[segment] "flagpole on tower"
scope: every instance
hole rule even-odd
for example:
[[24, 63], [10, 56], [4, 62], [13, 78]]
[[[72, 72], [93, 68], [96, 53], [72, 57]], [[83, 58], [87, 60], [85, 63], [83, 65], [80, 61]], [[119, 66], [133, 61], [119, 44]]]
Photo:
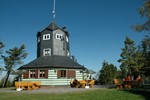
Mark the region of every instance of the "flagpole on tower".
[[53, 19], [54, 21], [56, 16], [55, 13], [56, 15], [55, 10], [55, 0], [53, 2], [53, 12], [52, 10], [53, 17]]

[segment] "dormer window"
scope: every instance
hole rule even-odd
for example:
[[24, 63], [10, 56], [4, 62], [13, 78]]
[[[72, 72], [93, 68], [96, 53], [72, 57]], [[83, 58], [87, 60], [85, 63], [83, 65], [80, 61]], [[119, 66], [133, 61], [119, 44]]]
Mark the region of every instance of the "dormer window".
[[63, 40], [63, 34], [56, 34], [56, 39]]
[[49, 48], [45, 49], [43, 51], [43, 56], [50, 56], [51, 54], [51, 49]]
[[50, 34], [47, 34], [43, 35], [43, 40], [49, 40], [50, 38]]

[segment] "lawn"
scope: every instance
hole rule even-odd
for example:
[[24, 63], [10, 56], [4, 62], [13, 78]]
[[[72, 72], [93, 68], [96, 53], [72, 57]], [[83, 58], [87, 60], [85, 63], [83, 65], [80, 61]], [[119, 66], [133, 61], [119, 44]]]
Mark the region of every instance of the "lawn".
[[99, 89], [97, 90], [93, 90], [78, 92], [59, 94], [55, 94], [41, 93], [25, 93], [19, 92], [11, 93], [7, 93], [1, 92], [0, 95], [0, 100], [149, 100], [148, 94], [149, 96], [150, 92], [149, 90], [124, 90], [108, 89]]

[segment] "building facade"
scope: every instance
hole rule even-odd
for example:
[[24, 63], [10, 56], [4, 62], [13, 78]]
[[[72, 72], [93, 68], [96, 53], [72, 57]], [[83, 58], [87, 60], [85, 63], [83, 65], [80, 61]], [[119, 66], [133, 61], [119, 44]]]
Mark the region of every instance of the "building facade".
[[19, 70], [25, 70], [25, 71], [22, 76], [22, 81], [41, 81], [42, 85], [49, 85], [53, 86], [58, 85], [69, 85], [71, 80], [76, 79], [81, 80], [85, 78], [86, 77], [84, 77], [86, 73], [82, 73], [85, 72], [86, 68], [78, 63], [70, 54], [69, 39], [69, 34], [65, 27], [61, 28], [56, 25], [56, 23], [52, 22], [52, 23], [45, 28], [45, 29], [40, 32], [37, 32], [37, 58], [34, 60], [20, 67]]

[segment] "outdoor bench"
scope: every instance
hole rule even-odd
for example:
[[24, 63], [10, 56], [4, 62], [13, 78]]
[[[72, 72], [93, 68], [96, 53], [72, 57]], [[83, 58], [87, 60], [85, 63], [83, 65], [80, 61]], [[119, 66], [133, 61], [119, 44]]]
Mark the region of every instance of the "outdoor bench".
[[26, 90], [31, 90], [40, 88], [41, 84], [41, 82], [36, 81], [38, 82], [25, 81], [21, 81], [23, 82], [15, 82], [15, 86], [17, 89], [20, 88], [23, 90], [28, 89]]
[[85, 86], [90, 86], [88, 87], [92, 88], [95, 82], [95, 80], [75, 80], [77, 79], [70, 81], [70, 86], [72, 87], [81, 88], [85, 88]]

